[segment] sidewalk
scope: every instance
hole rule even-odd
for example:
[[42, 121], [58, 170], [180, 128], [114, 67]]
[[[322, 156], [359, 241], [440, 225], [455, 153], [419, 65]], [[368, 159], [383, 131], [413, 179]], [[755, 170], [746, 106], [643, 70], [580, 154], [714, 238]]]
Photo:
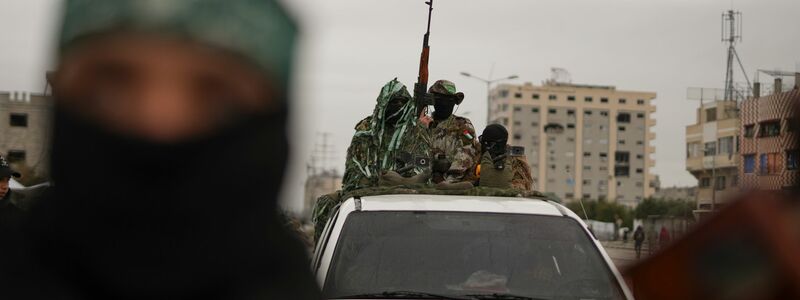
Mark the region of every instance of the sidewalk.
[[[620, 240], [618, 241], [601, 241], [601, 244], [606, 248], [612, 248], [623, 249], [634, 250], [635, 248], [634, 241], [630, 240], [626, 243]], [[645, 252], [649, 250], [648, 243], [644, 243], [642, 247], [642, 251]]]

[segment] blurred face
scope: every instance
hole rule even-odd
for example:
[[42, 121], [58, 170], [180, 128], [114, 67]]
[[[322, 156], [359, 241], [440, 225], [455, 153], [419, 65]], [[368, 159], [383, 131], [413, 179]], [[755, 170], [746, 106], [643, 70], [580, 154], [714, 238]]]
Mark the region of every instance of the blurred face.
[[5, 197], [9, 190], [9, 185], [10, 177], [2, 177], [4, 178], [0, 178], [0, 198], [1, 198]]
[[220, 51], [182, 40], [151, 35], [133, 34], [115, 34], [86, 41], [75, 47], [62, 57], [62, 61], [53, 83], [58, 105], [71, 113], [118, 133], [157, 142], [177, 142], [211, 134], [247, 114], [276, 110], [279, 105], [274, 88], [262, 74], [244, 60]]

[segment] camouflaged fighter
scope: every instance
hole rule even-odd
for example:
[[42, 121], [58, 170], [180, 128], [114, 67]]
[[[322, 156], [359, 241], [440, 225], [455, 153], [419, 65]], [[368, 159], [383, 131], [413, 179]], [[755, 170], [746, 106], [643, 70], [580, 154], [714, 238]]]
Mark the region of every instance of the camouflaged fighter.
[[442, 177], [445, 183], [469, 182], [474, 181], [474, 172], [479, 160], [479, 146], [474, 127], [469, 119], [453, 114], [454, 107], [461, 104], [464, 98], [464, 94], [457, 91], [455, 84], [446, 80], [439, 80], [428, 90], [434, 100], [433, 120], [429, 125], [431, 137], [432, 154], [434, 158], [444, 158], [452, 164]]
[[356, 124], [355, 133], [347, 152], [342, 190], [331, 194], [324, 195], [318, 199], [312, 217], [317, 229], [327, 220], [329, 213], [340, 201], [342, 194], [361, 189], [378, 187], [428, 183], [430, 176], [430, 138], [428, 130], [422, 125], [417, 116], [417, 107], [405, 85], [394, 79], [382, 88], [372, 115], [365, 118]]

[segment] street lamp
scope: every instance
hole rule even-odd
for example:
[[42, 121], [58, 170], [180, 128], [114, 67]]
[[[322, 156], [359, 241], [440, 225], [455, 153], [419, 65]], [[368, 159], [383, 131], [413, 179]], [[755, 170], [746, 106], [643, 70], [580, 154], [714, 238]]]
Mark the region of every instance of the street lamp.
[[486, 83], [487, 87], [487, 119], [486, 123], [487, 125], [491, 123], [490, 117], [491, 105], [491, 97], [490, 93], [492, 84], [498, 82], [507, 80], [511, 80], [519, 78], [517, 75], [514, 75], [503, 78], [497, 79], [491, 79], [491, 75], [489, 79], [486, 79], [478, 77], [466, 72], [459, 73], [463, 76], [475, 79]]

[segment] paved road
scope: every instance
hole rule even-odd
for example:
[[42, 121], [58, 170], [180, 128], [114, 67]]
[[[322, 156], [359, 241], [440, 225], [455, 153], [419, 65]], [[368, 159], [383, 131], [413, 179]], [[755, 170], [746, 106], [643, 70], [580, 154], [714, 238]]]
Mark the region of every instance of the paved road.
[[[619, 270], [623, 270], [631, 265], [636, 262], [636, 258], [635, 251], [632, 244], [624, 244], [617, 242], [604, 242], [604, 247], [606, 251]], [[642, 254], [643, 258], [647, 253], [647, 249], [643, 249]]]

